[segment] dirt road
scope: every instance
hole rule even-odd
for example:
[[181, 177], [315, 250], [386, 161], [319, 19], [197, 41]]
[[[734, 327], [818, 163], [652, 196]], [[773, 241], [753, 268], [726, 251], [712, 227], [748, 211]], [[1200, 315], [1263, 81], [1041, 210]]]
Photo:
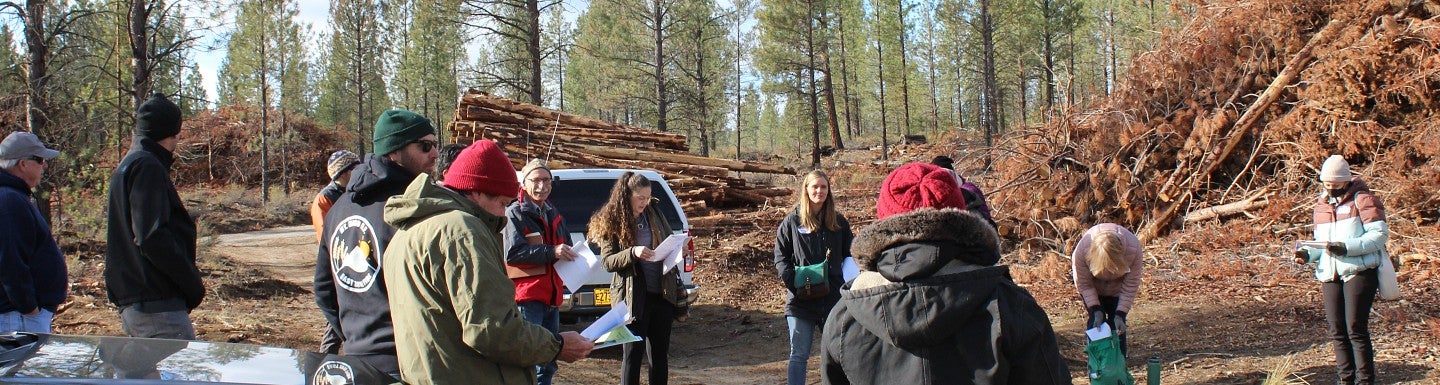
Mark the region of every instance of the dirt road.
[[[1146, 272], [1157, 281], [1147, 285], [1131, 316], [1131, 369], [1143, 381], [1145, 357], [1159, 356], [1165, 364], [1164, 384], [1257, 384], [1289, 359], [1295, 372], [1310, 383], [1334, 383], [1330, 346], [1326, 344], [1317, 286], [1292, 266], [1262, 261], [1249, 276], [1184, 278], [1195, 274], [1176, 267], [1160, 266]], [[738, 267], [734, 257], [702, 257], [695, 276], [705, 293], [687, 322], [674, 326], [671, 358], [671, 384], [784, 384], [788, 343], [779, 288], [761, 263]], [[214, 290], [221, 294], [196, 311], [203, 338], [313, 349], [324, 324], [309, 292], [313, 275], [314, 235], [308, 225], [224, 236], [202, 241], [203, 249], [234, 267], [230, 274], [253, 275], [245, 284], [220, 283]], [[1433, 343], [1433, 329], [1407, 322], [1406, 313], [1427, 313], [1435, 306], [1426, 287], [1417, 287], [1412, 301], [1378, 303], [1372, 320], [1379, 369], [1384, 383], [1415, 384], [1440, 384], [1440, 355]], [[1079, 315], [1073, 308], [1073, 288], [1052, 282], [1026, 285], [1048, 311], [1077, 385], [1086, 383]], [[560, 366], [557, 383], [594, 385], [618, 383], [621, 349], [613, 347], [594, 352], [588, 360]], [[1244, 282], [1269, 275], [1290, 275], [1297, 283], [1253, 285]], [[698, 240], [696, 246], [718, 251], [729, 239]], [[818, 358], [811, 358], [809, 383], [818, 383]], [[581, 324], [564, 326], [574, 331], [585, 326]]]

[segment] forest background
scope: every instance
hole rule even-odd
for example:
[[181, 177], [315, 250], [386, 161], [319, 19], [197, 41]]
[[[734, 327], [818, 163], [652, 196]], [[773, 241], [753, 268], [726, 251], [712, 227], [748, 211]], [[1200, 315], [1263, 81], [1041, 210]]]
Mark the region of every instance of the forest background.
[[[180, 185], [259, 187], [262, 203], [300, 189], [303, 201], [324, 179], [322, 162], [328, 152], [342, 148], [365, 152], [374, 118], [390, 107], [415, 110], [446, 127], [462, 91], [472, 88], [573, 113], [688, 135], [692, 151], [702, 155], [754, 159], [784, 155], [818, 164], [823, 148], [891, 146], [909, 135], [945, 132], [988, 143], [1011, 127], [1042, 124], [1059, 111], [1111, 93], [1135, 52], [1145, 52], [1163, 29], [1178, 24], [1195, 5], [1188, 2], [1113, 0], [482, 0], [332, 0], [323, 26], [299, 17], [299, 0], [37, 0], [0, 3], [0, 108], [4, 131], [28, 129], [64, 151], [37, 192], [37, 201], [63, 238], [93, 239], [101, 229], [99, 200], [106, 178], [129, 145], [134, 107], [154, 91], [173, 96], [188, 118], [179, 153], [185, 161], [175, 176]], [[204, 79], [197, 56], [224, 55], [214, 79]]]

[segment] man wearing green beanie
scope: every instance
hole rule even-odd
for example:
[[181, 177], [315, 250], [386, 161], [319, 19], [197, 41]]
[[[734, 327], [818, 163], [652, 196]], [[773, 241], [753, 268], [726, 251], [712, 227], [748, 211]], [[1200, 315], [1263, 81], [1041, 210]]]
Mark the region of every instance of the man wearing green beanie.
[[396, 230], [383, 221], [383, 207], [390, 197], [400, 195], [417, 176], [432, 169], [438, 156], [436, 131], [429, 119], [411, 111], [389, 110], [381, 114], [374, 126], [373, 152], [352, 170], [350, 183], [325, 216], [317, 257], [314, 286], [317, 304], [332, 328], [341, 335], [344, 355], [360, 359], [380, 370], [400, 378], [389, 303], [381, 269], [387, 246]]

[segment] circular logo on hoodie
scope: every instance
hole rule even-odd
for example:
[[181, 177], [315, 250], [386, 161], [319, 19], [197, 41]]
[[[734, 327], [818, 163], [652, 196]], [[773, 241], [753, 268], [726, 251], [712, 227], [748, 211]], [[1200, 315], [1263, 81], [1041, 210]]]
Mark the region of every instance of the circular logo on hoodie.
[[318, 385], [353, 385], [356, 383], [353, 369], [349, 364], [338, 361], [327, 361], [322, 363], [313, 375], [311, 383]]
[[344, 219], [336, 226], [329, 241], [329, 254], [331, 269], [335, 282], [341, 287], [349, 291], [358, 293], [368, 291], [375, 283], [381, 268], [381, 251], [384, 245], [380, 245], [374, 228], [364, 216], [353, 215]]

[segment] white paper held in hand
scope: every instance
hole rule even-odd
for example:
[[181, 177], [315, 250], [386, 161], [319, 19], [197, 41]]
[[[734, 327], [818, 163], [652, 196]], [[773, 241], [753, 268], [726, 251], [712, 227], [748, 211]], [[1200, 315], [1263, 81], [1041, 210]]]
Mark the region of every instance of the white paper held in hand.
[[1111, 329], [1108, 323], [1104, 323], [1102, 322], [1100, 326], [1090, 329], [1086, 330], [1086, 334], [1090, 341], [1096, 341], [1108, 337], [1112, 335]]
[[581, 240], [571, 250], [577, 255], [575, 259], [570, 261], [562, 260], [557, 261], [554, 266], [556, 272], [564, 283], [567, 289], [572, 293], [577, 293], [590, 277], [602, 269], [599, 258], [588, 248], [588, 240]]
[[654, 257], [649, 260], [663, 262], [664, 272], [668, 272], [681, 262], [684, 247], [690, 236], [682, 233], [680, 234], [674, 234], [666, 238], [660, 245], [656, 247]]
[[842, 263], [842, 276], [845, 282], [851, 281], [857, 277], [860, 272], [860, 269], [858, 265], [852, 257], [847, 256]]
[[597, 345], [593, 348], [600, 348], [642, 340], [630, 332], [626, 326], [628, 315], [628, 304], [622, 300], [614, 303], [609, 311], [579, 333], [584, 337]]

